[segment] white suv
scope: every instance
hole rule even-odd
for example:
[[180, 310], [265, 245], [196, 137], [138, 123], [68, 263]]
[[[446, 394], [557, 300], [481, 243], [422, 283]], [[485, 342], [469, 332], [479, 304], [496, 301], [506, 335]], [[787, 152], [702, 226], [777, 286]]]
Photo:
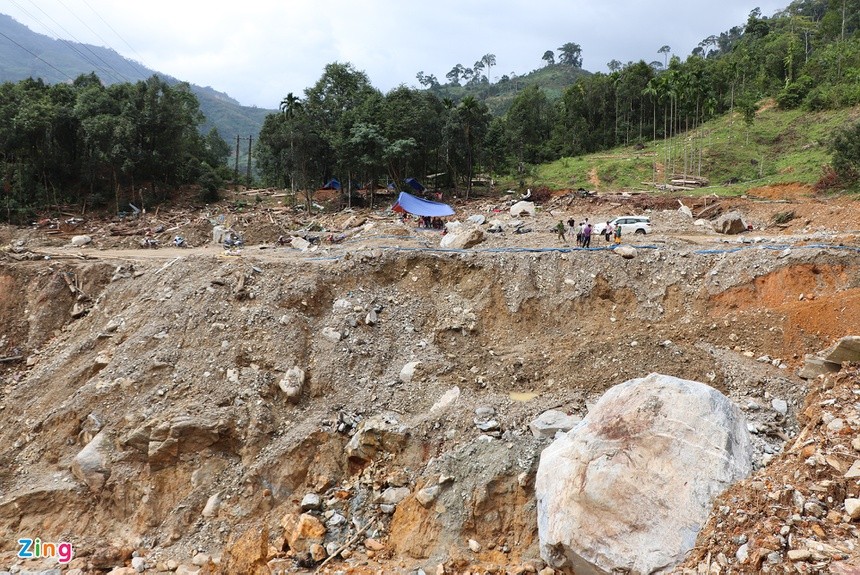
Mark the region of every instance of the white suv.
[[[651, 232], [651, 225], [650, 218], [645, 216], [624, 216], [615, 218], [609, 222], [612, 229], [620, 225], [621, 229], [622, 237], [632, 233], [644, 235]], [[597, 235], [603, 235], [607, 226], [606, 222], [602, 222], [595, 225], [593, 233]]]

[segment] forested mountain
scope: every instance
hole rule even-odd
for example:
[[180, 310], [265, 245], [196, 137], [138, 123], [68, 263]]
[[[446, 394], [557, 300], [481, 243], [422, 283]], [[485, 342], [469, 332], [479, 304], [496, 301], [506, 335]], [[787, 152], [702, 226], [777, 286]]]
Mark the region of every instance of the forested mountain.
[[[177, 85], [180, 80], [147, 68], [141, 64], [125, 58], [113, 50], [107, 48], [65, 40], [56, 40], [44, 35], [36, 33], [7, 15], [0, 13], [0, 82], [15, 82], [29, 78], [40, 78], [49, 84], [72, 82], [79, 75], [93, 72], [106, 84], [142, 81], [156, 74], [170, 85]], [[244, 106], [224, 93], [217, 91], [210, 87], [202, 87], [191, 84], [191, 90], [197, 97], [206, 120], [201, 127], [201, 133], [208, 133], [214, 126], [225, 140], [234, 142], [237, 134], [246, 139], [250, 134], [256, 139], [264, 119], [272, 110]]]

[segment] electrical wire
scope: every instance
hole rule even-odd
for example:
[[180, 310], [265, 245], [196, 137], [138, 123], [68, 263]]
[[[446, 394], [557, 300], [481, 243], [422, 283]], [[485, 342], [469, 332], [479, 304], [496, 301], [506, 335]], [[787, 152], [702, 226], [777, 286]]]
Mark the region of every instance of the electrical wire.
[[20, 44], [19, 43], [2, 32], [0, 32], [0, 36], [2, 36], [35, 58], [39, 60], [57, 72], [63, 77], [72, 82], [72, 78], [68, 74], [57, 68], [50, 63]]
[[[52, 28], [39, 18], [30, 12], [14, 0], [10, 0], [15, 7], [32, 19], [52, 35], [62, 42], [88, 64], [93, 67], [93, 71], [99, 72], [108, 78], [117, 81], [129, 81], [124, 75], [105, 62], [107, 68], [101, 66], [80, 49], [73, 43], [63, 38]], [[79, 45], [82, 46], [92, 53], [88, 46], [78, 40], [67, 30], [57, 23], [58, 26]], [[34, 6], [56, 24], [56, 21], [30, 0]], [[103, 62], [105, 61], [99, 57]]]

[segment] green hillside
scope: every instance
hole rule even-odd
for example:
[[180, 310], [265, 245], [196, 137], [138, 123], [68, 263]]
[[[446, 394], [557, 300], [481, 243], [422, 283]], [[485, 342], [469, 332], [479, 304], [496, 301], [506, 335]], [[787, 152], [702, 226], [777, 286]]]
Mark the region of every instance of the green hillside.
[[470, 95], [485, 103], [494, 116], [501, 116], [507, 113], [516, 97], [525, 88], [531, 86], [539, 86], [550, 100], [558, 100], [565, 90], [574, 84], [580, 78], [590, 76], [591, 73], [581, 68], [560, 64], [553, 64], [513, 78], [505, 76], [495, 84], [490, 85], [486, 83], [470, 84], [463, 86], [442, 85], [429, 89], [440, 98], [448, 98], [456, 102]]
[[[651, 191], [670, 183], [671, 179], [685, 176], [707, 179], [708, 185], [698, 190], [703, 193], [742, 194], [754, 187], [784, 183], [813, 185], [823, 177], [823, 167], [831, 161], [828, 144], [835, 130], [860, 119], [860, 106], [817, 112], [798, 110], [780, 111], [771, 100], [761, 102], [752, 125], [747, 125], [739, 112], [729, 113], [705, 123], [698, 130], [668, 139], [637, 146], [626, 146], [574, 158], [567, 157], [534, 167], [525, 182], [532, 187], [546, 186], [551, 189], [585, 189], [601, 191]], [[515, 186], [516, 182], [503, 182], [498, 184]]]

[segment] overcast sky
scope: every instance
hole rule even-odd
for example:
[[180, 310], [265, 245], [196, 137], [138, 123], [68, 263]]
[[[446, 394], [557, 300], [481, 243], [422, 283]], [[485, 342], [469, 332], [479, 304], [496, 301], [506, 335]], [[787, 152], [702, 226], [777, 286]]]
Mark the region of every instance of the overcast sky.
[[301, 97], [320, 77], [326, 63], [347, 62], [367, 73], [373, 85], [385, 92], [401, 84], [418, 87], [416, 75], [420, 70], [445, 84], [445, 75], [458, 63], [470, 68], [487, 53], [495, 55], [497, 64], [490, 73], [494, 82], [503, 74], [525, 74], [543, 65], [542, 54], [573, 41], [582, 47], [583, 69], [607, 72], [608, 61], [664, 60], [658, 49], [666, 44], [684, 60], [703, 38], [745, 23], [750, 11], [757, 7], [768, 17], [787, 6], [790, 0], [446, 0], [424, 1], [396, 0], [248, 0], [232, 3], [179, 0], [1, 0], [0, 10], [38, 33], [110, 48], [152, 69], [192, 83], [222, 91], [246, 105], [275, 109], [289, 91]]

